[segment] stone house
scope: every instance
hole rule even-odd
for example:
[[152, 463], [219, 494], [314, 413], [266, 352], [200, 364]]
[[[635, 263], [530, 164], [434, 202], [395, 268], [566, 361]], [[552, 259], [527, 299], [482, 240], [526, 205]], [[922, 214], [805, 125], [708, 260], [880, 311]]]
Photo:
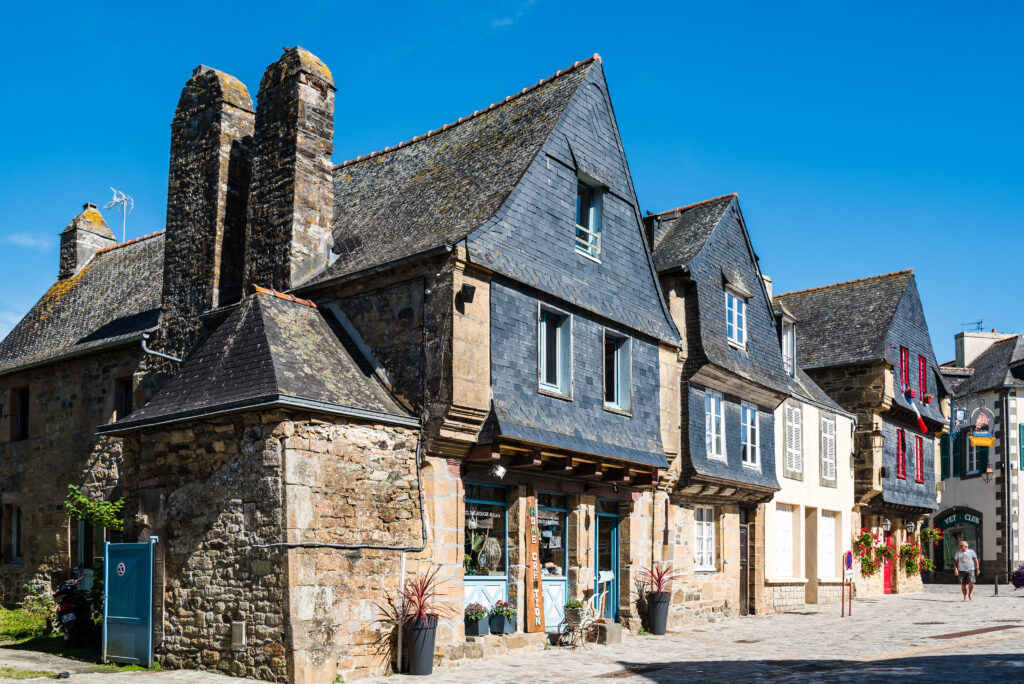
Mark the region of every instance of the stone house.
[[[952, 559], [960, 540], [966, 540], [979, 556], [984, 577], [989, 578], [1015, 570], [1022, 558], [1021, 517], [1018, 503], [1022, 486], [1020, 473], [1024, 466], [1024, 337], [994, 332], [966, 331], [955, 336], [956, 359], [940, 368], [953, 395], [952, 414], [955, 433], [943, 437], [940, 455], [940, 476], [944, 486], [942, 509], [934, 514], [931, 523], [943, 530], [944, 538], [933, 550], [937, 581], [952, 581]], [[992, 444], [974, 443], [980, 439], [987, 441], [990, 434]]]
[[[940, 434], [945, 431], [948, 393], [935, 359], [913, 272], [908, 270], [776, 296], [774, 301], [800, 322], [801, 364], [809, 376], [838, 404], [858, 418], [853, 447], [856, 453], [853, 529], [864, 526], [898, 549], [937, 508], [937, 454]], [[859, 594], [917, 591], [921, 588], [920, 574], [908, 575], [897, 560], [885, 563], [879, 573], [857, 581]]]
[[785, 370], [771, 301], [735, 194], [644, 217], [661, 285], [683, 340], [680, 403], [681, 440], [680, 457], [666, 476], [669, 498], [665, 557], [685, 573], [671, 613], [677, 621], [723, 614], [746, 614], [765, 607], [764, 506], [777, 493], [775, 411], [797, 388]]
[[776, 473], [781, 487], [772, 500], [764, 505], [765, 588], [763, 605], [758, 607], [758, 613], [780, 612], [811, 604], [833, 603], [840, 600], [842, 593], [842, 554], [850, 548], [851, 519], [854, 499], [854, 463], [853, 440], [855, 417], [836, 404], [801, 368], [800, 326], [794, 315], [780, 305], [774, 305], [780, 333], [784, 369], [793, 380], [793, 393], [775, 410]]

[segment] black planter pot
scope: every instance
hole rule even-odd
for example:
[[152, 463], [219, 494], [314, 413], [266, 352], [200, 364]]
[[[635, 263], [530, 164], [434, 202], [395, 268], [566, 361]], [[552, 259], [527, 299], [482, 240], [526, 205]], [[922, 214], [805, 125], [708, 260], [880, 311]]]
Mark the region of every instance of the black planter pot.
[[490, 632], [494, 634], [510, 634], [515, 632], [515, 622], [502, 615], [491, 615], [489, 621]]
[[651, 633], [655, 635], [664, 635], [666, 632], [668, 615], [671, 598], [671, 594], [665, 592], [653, 593], [648, 594], [646, 599], [648, 612], [648, 619]]
[[431, 615], [424, 621], [413, 620], [405, 624], [405, 634], [406, 654], [408, 666], [407, 670], [410, 675], [431, 675], [433, 667], [435, 638], [437, 622], [437, 616]]
[[484, 618], [477, 620], [471, 620], [465, 617], [464, 621], [465, 627], [465, 633], [467, 637], [471, 636], [478, 637], [486, 636], [489, 634], [488, 619]]

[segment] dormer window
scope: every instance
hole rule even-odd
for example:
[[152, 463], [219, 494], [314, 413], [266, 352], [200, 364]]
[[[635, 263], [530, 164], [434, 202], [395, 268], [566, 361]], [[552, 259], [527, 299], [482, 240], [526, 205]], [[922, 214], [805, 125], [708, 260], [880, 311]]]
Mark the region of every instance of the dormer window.
[[795, 347], [796, 327], [794, 323], [787, 320], [783, 320], [782, 327], [782, 354], [785, 371], [791, 376], [795, 376]]
[[745, 347], [747, 338], [746, 331], [746, 299], [734, 292], [730, 289], [726, 289], [725, 295], [726, 301], [727, 325], [727, 334], [729, 342], [740, 347]]
[[578, 253], [599, 261], [601, 257], [602, 198], [603, 192], [600, 188], [581, 181], [578, 182], [577, 191], [576, 224], [575, 248]]
[[918, 376], [919, 394], [923, 401], [924, 396], [928, 393], [928, 385], [927, 381], [928, 371], [927, 359], [923, 355], [919, 355], [918, 362]]
[[910, 369], [909, 350], [905, 347], [900, 347], [900, 373], [901, 391], [906, 392], [910, 387]]

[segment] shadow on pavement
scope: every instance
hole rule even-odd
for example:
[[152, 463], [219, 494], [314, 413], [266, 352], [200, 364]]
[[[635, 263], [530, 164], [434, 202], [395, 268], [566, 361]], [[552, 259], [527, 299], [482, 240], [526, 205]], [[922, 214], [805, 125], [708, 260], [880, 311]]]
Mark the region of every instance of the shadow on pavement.
[[964, 654], [955, 655], [925, 656], [863, 662], [847, 660], [776, 660], [669, 662], [653, 664], [619, 661], [623, 669], [595, 676], [594, 679], [617, 679], [640, 678], [646, 681], [667, 684], [681, 681], [742, 683], [753, 682], [916, 682], [950, 680], [963, 676], [973, 682], [1024, 682], [1024, 653], [992, 654]]

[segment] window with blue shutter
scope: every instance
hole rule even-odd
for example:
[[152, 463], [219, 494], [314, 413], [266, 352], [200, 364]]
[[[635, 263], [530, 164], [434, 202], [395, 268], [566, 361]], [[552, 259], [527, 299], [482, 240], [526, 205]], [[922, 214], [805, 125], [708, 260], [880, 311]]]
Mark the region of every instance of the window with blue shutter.
[[952, 450], [952, 476], [957, 477], [962, 476], [962, 444], [963, 440], [961, 434], [952, 440], [951, 452]]
[[940, 475], [943, 480], [950, 477], [950, 435], [945, 435], [941, 437], [940, 446], [940, 465], [941, 471]]

